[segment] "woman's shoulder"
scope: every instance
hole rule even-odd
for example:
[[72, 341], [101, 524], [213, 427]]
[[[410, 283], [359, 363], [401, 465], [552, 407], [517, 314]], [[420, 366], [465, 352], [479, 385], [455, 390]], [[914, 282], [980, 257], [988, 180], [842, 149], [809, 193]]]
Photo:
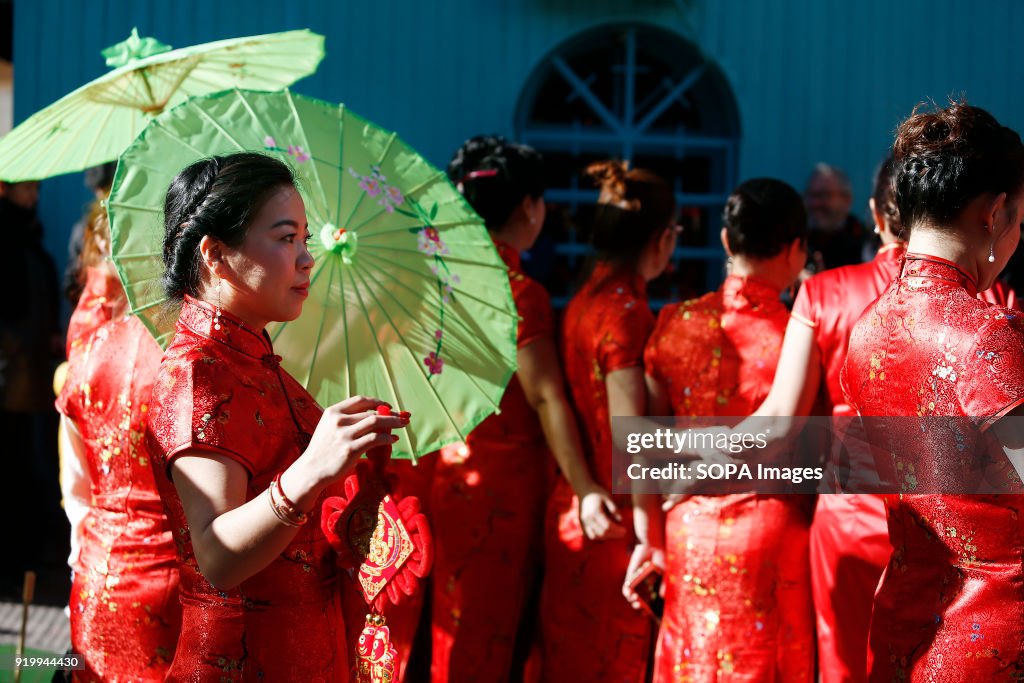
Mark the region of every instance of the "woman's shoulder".
[[970, 344], [977, 346], [983, 346], [997, 340], [1019, 344], [1024, 351], [1024, 315], [1017, 310], [995, 305], [987, 304], [979, 300], [964, 318], [962, 325]]
[[722, 303], [721, 291], [715, 290], [696, 297], [663, 306], [658, 315], [658, 326], [686, 324], [697, 318], [717, 318], [721, 315]]

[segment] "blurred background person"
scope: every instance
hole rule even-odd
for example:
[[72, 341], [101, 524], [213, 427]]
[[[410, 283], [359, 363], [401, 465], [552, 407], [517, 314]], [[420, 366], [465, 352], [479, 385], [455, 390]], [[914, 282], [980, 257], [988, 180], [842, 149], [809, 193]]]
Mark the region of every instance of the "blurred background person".
[[[0, 431], [4, 436], [6, 452], [12, 454], [10, 475], [22, 490], [40, 492], [38, 516], [33, 525], [13, 524], [10, 531], [12, 546], [20, 549], [4, 565], [3, 592], [18, 593], [24, 571], [38, 566], [40, 562], [60, 564], [61, 560], [48, 555], [63, 555], [64, 548], [55, 544], [30, 542], [25, 534], [37, 535], [39, 529], [60, 529], [63, 537], [66, 533], [59, 506], [58, 470], [56, 450], [57, 417], [53, 410], [52, 377], [63, 350], [63, 341], [59, 331], [59, 284], [54, 260], [43, 246], [43, 227], [36, 216], [39, 182], [28, 181], [16, 183], [0, 182], [0, 226], [5, 236], [5, 247], [0, 262], [0, 285], [6, 293], [0, 305]], [[9, 495], [4, 507], [9, 519], [19, 518], [23, 513]]]
[[81, 257], [82, 249], [87, 249], [86, 240], [86, 232], [99, 215], [106, 212], [105, 202], [110, 192], [116, 167], [116, 161], [88, 168], [84, 173], [84, 184], [93, 194], [94, 198], [86, 207], [80, 220], [73, 226], [68, 245], [68, 260], [64, 275], [64, 293], [73, 310], [87, 283], [87, 275], [85, 271], [88, 267]]
[[860, 220], [850, 212], [853, 202], [852, 186], [845, 172], [834, 166], [820, 162], [814, 168], [808, 180], [804, 195], [809, 219], [807, 272], [811, 274], [832, 268], [861, 262], [863, 250], [867, 235]]
[[533, 245], [545, 222], [543, 158], [532, 148], [492, 136], [478, 136], [467, 141], [454, 155], [447, 173], [484, 221], [508, 270], [511, 290], [520, 319], [517, 330], [517, 369], [501, 401], [500, 412], [484, 420], [463, 443], [443, 448], [437, 466], [430, 509], [435, 545], [433, 596], [433, 681], [505, 681], [510, 677], [515, 645], [531, 642], [535, 624], [523, 622], [528, 599], [536, 599], [545, 507], [552, 454], [580, 502], [578, 515], [589, 539], [598, 537], [611, 526], [606, 507], [612, 504], [608, 491], [595, 482], [584, 459], [578, 427], [564, 390], [565, 381], [555, 342], [555, 319], [546, 289], [521, 271], [520, 253]]
[[[612, 459], [611, 416], [646, 415], [646, 394], [643, 377], [643, 350], [655, 322], [646, 297], [646, 284], [665, 270], [678, 239], [674, 193], [663, 179], [644, 169], [627, 170], [622, 162], [608, 161], [591, 165], [586, 172], [601, 188], [591, 228], [591, 242], [596, 251], [596, 261], [584, 284], [566, 308], [562, 331], [562, 353], [577, 415], [583, 428], [588, 465], [592, 477], [606, 490], [612, 490]], [[545, 526], [545, 570], [540, 608], [543, 651], [542, 681], [644, 682], [650, 648], [651, 620], [626, 602], [621, 587], [634, 549], [634, 512], [628, 495], [614, 495], [614, 503], [600, 500], [608, 526], [593, 538], [581, 525], [580, 502], [566, 477], [560, 477], [550, 498]], [[642, 519], [637, 528], [648, 528]]]
[[181, 619], [175, 549], [169, 523], [154, 479], [145, 432], [153, 383], [163, 352], [139, 318], [125, 314], [127, 300], [109, 260], [109, 228], [104, 211], [85, 226], [79, 269], [89, 273], [85, 295], [80, 298], [69, 331], [68, 375], [57, 403], [67, 444], [62, 450], [61, 480], [65, 509], [72, 526], [70, 563], [73, 569], [70, 609], [72, 650], [83, 657], [85, 670], [74, 672], [74, 681], [163, 681], [176, 648]]

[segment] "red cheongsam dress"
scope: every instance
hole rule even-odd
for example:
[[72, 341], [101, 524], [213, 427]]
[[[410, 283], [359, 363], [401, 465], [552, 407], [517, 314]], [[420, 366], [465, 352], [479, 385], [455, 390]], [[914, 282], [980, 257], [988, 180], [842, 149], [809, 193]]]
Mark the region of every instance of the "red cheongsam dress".
[[111, 320], [125, 308], [124, 292], [117, 275], [109, 269], [101, 267], [87, 267], [86, 272], [86, 282], [68, 324], [66, 347], [67, 358], [71, 358], [75, 350], [101, 325]]
[[[814, 498], [804, 495], [731, 494], [712, 496], [693, 496], [672, 508], [666, 519], [665, 611], [658, 640], [654, 678], [655, 683], [693, 682], [810, 683], [814, 674], [814, 628], [807, 541]], [[675, 415], [740, 417], [750, 414], [765, 399], [771, 387], [789, 315], [779, 298], [780, 290], [760, 279], [729, 276], [718, 291], [663, 309], [645, 352], [645, 371], [666, 389]]]
[[[823, 683], [862, 683], [867, 680], [866, 657], [872, 600], [880, 577], [891, 552], [882, 497], [873, 495], [846, 494], [819, 496], [810, 535], [812, 582], [816, 609], [819, 669]], [[881, 248], [871, 262], [827, 270], [809, 279], [802, 285], [793, 308], [792, 318], [812, 328], [819, 355], [822, 374], [822, 401], [836, 417], [852, 415], [840, 385], [840, 372], [845, 361], [850, 333], [862, 313], [897, 275], [905, 252], [905, 244], [893, 243]], [[1012, 290], [998, 282], [993, 288], [981, 294], [984, 300], [1007, 307], [1016, 307], [1016, 298]], [[873, 468], [871, 462], [857, 462], [854, 468]]]
[[[900, 275], [865, 312], [852, 331], [843, 380], [849, 403], [865, 420], [868, 441], [875, 450], [879, 472], [897, 473], [903, 493], [886, 496], [890, 542], [893, 549], [875, 598], [869, 638], [869, 680], [955, 683], [1006, 682], [1024, 680], [1024, 495], [939, 495], [951, 485], [974, 485], [983, 474], [978, 464], [994, 457], [1007, 462], [987, 427], [1024, 401], [1024, 329], [1018, 312], [979, 301], [974, 281], [954, 264], [936, 257], [908, 254]], [[1001, 480], [1008, 491], [1016, 488], [1008, 475]], [[937, 415], [965, 418], [939, 420]]]
[[273, 478], [298, 458], [309, 443], [322, 411], [311, 396], [281, 367], [265, 332], [252, 330], [234, 317], [222, 312], [220, 330], [214, 329], [212, 306], [186, 296], [173, 340], [164, 355], [153, 391], [148, 437], [154, 454], [157, 481], [171, 520], [178, 557], [182, 605], [182, 631], [168, 680], [198, 683], [299, 681], [313, 683], [336, 683], [349, 681], [348, 656], [341, 606], [336, 556], [320, 529], [320, 503], [313, 505], [309, 521], [272, 563], [231, 590], [218, 590], [199, 572], [182, 503], [169, 476], [174, 458], [185, 451], [215, 454], [234, 460], [249, 474], [248, 500], [263, 494]]
[[[433, 578], [433, 646], [432, 681], [439, 682], [503, 681], [508, 678], [526, 599], [532, 594], [537, 576], [546, 495], [545, 484], [550, 457], [537, 413], [530, 407], [517, 377], [513, 376], [502, 398], [499, 412], [489, 417], [471, 432], [466, 443], [443, 447], [436, 469], [430, 507], [435, 546]], [[496, 241], [498, 251], [508, 268], [512, 294], [520, 320], [517, 333], [517, 347], [522, 349], [538, 339], [553, 336], [553, 316], [548, 294], [541, 285], [521, 272], [519, 254], [509, 245]]]
[[[545, 565], [541, 602], [542, 680], [552, 682], [576, 681], [619, 683], [642, 683], [645, 678], [651, 631], [649, 618], [630, 606], [621, 589], [635, 541], [629, 495], [615, 496], [627, 534], [626, 538], [600, 541], [587, 540], [578, 520], [578, 501], [564, 478], [559, 478], [548, 504], [545, 528]], [[605, 377], [616, 370], [642, 367], [644, 346], [655, 321], [645, 294], [645, 283], [637, 274], [613, 270], [610, 264], [600, 262], [565, 311], [562, 346], [568, 382], [580, 424], [591, 474], [599, 485], [612, 490], [612, 436]]]
[[153, 384], [162, 353], [152, 336], [136, 317], [121, 317], [91, 330], [86, 343], [76, 346], [67, 380], [57, 401], [57, 409], [75, 423], [84, 445], [84, 466], [90, 485], [88, 509], [80, 529], [80, 544], [70, 598], [72, 647], [84, 658], [86, 669], [74, 672], [75, 681], [163, 681], [176, 647], [181, 619], [175, 550], [170, 527], [155, 483], [145, 433]]

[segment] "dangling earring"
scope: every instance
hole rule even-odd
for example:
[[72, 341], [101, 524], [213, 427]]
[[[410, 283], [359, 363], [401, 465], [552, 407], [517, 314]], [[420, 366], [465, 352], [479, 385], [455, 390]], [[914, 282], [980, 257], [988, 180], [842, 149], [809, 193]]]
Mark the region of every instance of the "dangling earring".
[[221, 278], [218, 277], [216, 287], [216, 298], [215, 311], [213, 321], [214, 330], [221, 330]]
[[[994, 246], [995, 239], [994, 232], [994, 227], [993, 225], [992, 238], [990, 245], [990, 251], [987, 259], [989, 263], [995, 263]], [[986, 229], [989, 227], [985, 224], [984, 228]]]
[[880, 235], [881, 231], [880, 227], [876, 224], [873, 229], [873, 233], [876, 235]]

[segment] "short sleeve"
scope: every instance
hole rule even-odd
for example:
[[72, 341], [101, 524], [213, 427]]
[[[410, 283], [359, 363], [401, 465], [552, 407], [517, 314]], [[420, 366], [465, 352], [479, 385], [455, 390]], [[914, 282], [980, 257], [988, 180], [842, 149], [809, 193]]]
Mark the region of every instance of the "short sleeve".
[[1020, 317], [1012, 311], [994, 307], [986, 310], [990, 317], [980, 328], [974, 339], [973, 347], [964, 359], [966, 376], [957, 377], [956, 390], [964, 415], [978, 419], [983, 428], [988, 426], [1024, 402], [1024, 326]]
[[255, 471], [253, 455], [259, 452], [261, 440], [266, 437], [253, 428], [253, 424], [247, 430], [243, 416], [233, 411], [236, 392], [217, 378], [214, 374], [224, 370], [222, 364], [204, 359], [187, 359], [175, 358], [166, 360], [161, 364], [154, 386], [147, 429], [147, 435], [154, 455], [168, 473], [174, 459], [184, 451], [199, 450], [226, 456], [242, 465], [251, 477]]
[[663, 357], [662, 346], [664, 334], [669, 322], [676, 314], [678, 303], [664, 307], [660, 312], [652, 332], [649, 337], [644, 349], [644, 368], [647, 375], [660, 382], [664, 379], [662, 370], [663, 366]]
[[71, 420], [77, 423], [81, 422], [82, 414], [82, 393], [84, 389], [82, 383], [82, 367], [84, 363], [80, 361], [65, 363], [66, 375], [61, 390], [56, 399], [55, 406], [57, 411]]
[[522, 280], [513, 290], [513, 297], [520, 319], [517, 331], [517, 348], [523, 348], [533, 341], [541, 337], [554, 335], [554, 316], [548, 292], [537, 281], [522, 275]]
[[597, 359], [602, 371], [606, 375], [617, 370], [643, 366], [645, 348], [655, 323], [654, 317], [644, 301], [634, 298], [630, 298], [616, 307], [619, 309], [609, 319], [609, 323], [603, 331], [597, 347]]
[[791, 317], [813, 329], [818, 326], [818, 307], [815, 303], [816, 298], [814, 295], [816, 288], [815, 278], [813, 277], [805, 282], [799, 290], [791, 312]]

